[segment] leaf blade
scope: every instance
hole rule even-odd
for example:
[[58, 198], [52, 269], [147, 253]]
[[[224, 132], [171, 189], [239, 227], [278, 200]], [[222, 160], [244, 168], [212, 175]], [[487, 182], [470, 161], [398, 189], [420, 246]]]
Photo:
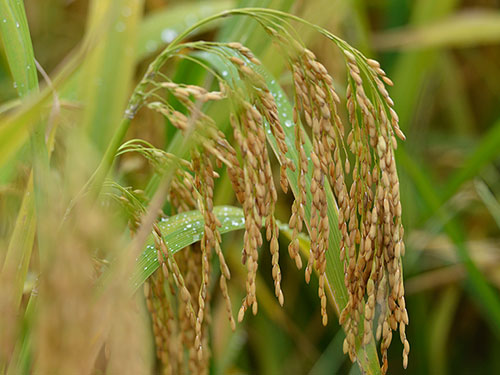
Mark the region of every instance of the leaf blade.
[[85, 105], [85, 110], [83, 116], [83, 125], [87, 130], [99, 150], [103, 152], [110, 139], [115, 127], [122, 117], [126, 105], [133, 76], [133, 70], [136, 64], [134, 46], [140, 20], [142, 16], [143, 0], [114, 0], [106, 2], [96, 0], [91, 3], [91, 9], [89, 17], [89, 27], [87, 33], [88, 38], [95, 39], [100, 36], [95, 46], [86, 57], [80, 77], [82, 99]]
[[24, 97], [32, 91], [38, 89], [38, 81], [33, 49], [26, 16], [24, 9], [24, 2], [9, 0], [2, 0], [0, 3], [0, 14], [4, 15], [0, 23], [0, 31], [7, 59], [11, 72], [14, 84], [19, 96]]
[[[197, 22], [202, 19], [231, 8], [235, 5], [235, 0], [217, 0], [201, 6], [197, 3], [183, 3], [154, 13], [145, 17], [139, 28], [139, 34], [137, 42], [136, 53], [138, 58], [142, 59], [159, 50], [164, 45], [168, 43], [187, 27], [192, 23]], [[214, 27], [214, 22], [201, 28], [196, 30], [196, 34], [202, 32]]]
[[[203, 216], [199, 211], [195, 210], [173, 216], [159, 222], [158, 225], [164, 237], [165, 242], [172, 255], [184, 248], [200, 240], [204, 232], [204, 223]], [[137, 266], [131, 279], [133, 288], [136, 289], [150, 276], [158, 269], [159, 265], [152, 236], [147, 242], [145, 250], [137, 260]], [[221, 234], [240, 229], [244, 229], [244, 217], [243, 212], [240, 208], [229, 206], [215, 206], [213, 212], [220, 221], [222, 225], [219, 230]]]
[[[347, 290], [344, 283], [344, 269], [338, 253], [340, 246], [340, 232], [338, 228], [337, 205], [332, 190], [325, 180], [328, 209], [328, 218], [330, 227], [329, 244], [326, 254], [326, 279], [328, 288], [331, 292], [331, 302], [338, 315], [347, 304], [348, 300]], [[285, 93], [272, 75], [262, 66], [258, 66], [247, 61], [249, 65], [263, 77], [276, 102], [279, 118], [283, 128], [288, 149], [287, 156], [298, 166], [298, 151], [295, 147], [292, 107]], [[380, 368], [376, 350], [373, 339], [367, 347], [361, 345], [364, 330], [360, 329], [360, 333], [356, 340], [356, 344], [359, 349], [358, 357], [359, 365], [367, 374], [380, 374]], [[310, 187], [312, 176], [312, 163], [309, 159], [308, 172], [306, 179], [306, 192], [305, 219], [306, 227], [309, 228], [312, 198]], [[214, 66], [220, 72], [225, 70], [230, 73], [226, 75], [228, 80], [238, 80], [237, 74], [231, 74], [231, 67], [225, 64], [215, 56], [210, 54], [200, 54], [203, 59]], [[298, 194], [298, 169], [294, 172], [287, 169], [289, 183], [294, 194]], [[267, 139], [274, 152], [278, 154], [278, 146], [268, 123], [264, 122]], [[311, 154], [312, 146], [308, 137], [304, 137], [304, 148], [306, 156]]]

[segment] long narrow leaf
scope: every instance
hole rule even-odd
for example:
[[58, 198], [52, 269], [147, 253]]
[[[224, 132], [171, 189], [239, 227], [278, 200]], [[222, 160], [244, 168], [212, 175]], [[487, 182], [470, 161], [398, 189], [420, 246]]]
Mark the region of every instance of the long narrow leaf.
[[[198, 241], [202, 238], [204, 230], [204, 224], [203, 215], [198, 211], [191, 211], [173, 216], [159, 222], [159, 226], [169, 251], [173, 254], [182, 249]], [[134, 289], [138, 288], [159, 266], [156, 249], [152, 238], [150, 238], [146, 246], [145, 250], [137, 260], [137, 267], [132, 277], [132, 281]], [[222, 225], [219, 230], [222, 234], [235, 230], [244, 229], [244, 217], [243, 212], [240, 208], [228, 206], [218, 206], [214, 208], [214, 213], [220, 221]]]
[[487, 164], [499, 158], [500, 156], [500, 120], [497, 120], [491, 127], [486, 134], [484, 134], [474, 151], [471, 154], [458, 170], [453, 174], [444, 188], [441, 198], [442, 203], [446, 201], [454, 195], [462, 185], [465, 182], [476, 176], [479, 171]]
[[25, 12], [24, 9], [24, 2], [11, 0], [0, 0], [0, 30], [5, 51], [13, 79], [13, 84], [17, 91], [20, 97], [24, 97], [33, 90], [38, 88], [37, 70], [34, 62], [34, 53]]
[[[339, 256], [340, 233], [338, 228], [337, 205], [332, 190], [325, 180], [328, 209], [328, 216], [330, 227], [329, 245], [326, 254], [326, 275], [328, 287], [332, 294], [332, 303], [338, 315], [346, 305], [348, 301], [347, 291], [344, 282], [344, 268]], [[295, 147], [295, 140], [292, 107], [285, 93], [275, 79], [264, 67], [251, 64], [252, 69], [262, 75], [277, 104], [278, 112], [285, 134], [285, 138], [288, 148], [287, 156], [298, 166], [298, 151]], [[380, 369], [374, 341], [365, 347], [360, 345], [364, 330], [360, 329], [360, 333], [357, 339], [359, 354], [360, 367], [369, 374], [380, 374]], [[308, 175], [306, 177], [306, 187], [307, 203], [305, 207], [305, 220], [307, 228], [310, 220], [312, 196], [310, 192], [310, 187], [312, 176], [312, 163], [309, 159]], [[210, 54], [204, 54], [204, 59], [220, 71], [230, 71], [230, 67], [219, 59]], [[298, 194], [298, 172], [286, 171], [293, 194]], [[278, 152], [277, 144], [268, 124], [266, 123], [266, 133], [268, 142], [276, 153]], [[304, 147], [306, 155], [310, 155], [312, 148], [310, 140], [306, 137]], [[234, 74], [226, 73], [228, 79], [239, 80]]]
[[[403, 131], [409, 128], [411, 118], [416, 107], [417, 99], [427, 76], [436, 60], [437, 51], [432, 50], [424, 50], [420, 51], [407, 51], [399, 56], [391, 73], [391, 78], [398, 83], [391, 91], [391, 95], [395, 103], [395, 108], [399, 116], [400, 121], [400, 125]], [[412, 19], [411, 24], [417, 26], [423, 25], [446, 16], [456, 7], [457, 0], [445, 0], [441, 1], [427, 0], [423, 0], [414, 3]]]
[[135, 62], [135, 53], [134, 48], [139, 22], [142, 14], [143, 0], [119, 0], [105, 1], [95, 0], [91, 4], [88, 35], [89, 39], [100, 35], [96, 46], [87, 57], [81, 76], [82, 98], [85, 105], [84, 120], [84, 126], [91, 135], [91, 138], [100, 151], [104, 150], [122, 116], [125, 107], [133, 77]]
[[484, 276], [471, 258], [463, 236], [463, 231], [456, 219], [449, 219], [441, 207], [439, 197], [436, 193], [427, 177], [405, 151], [403, 147], [398, 148], [398, 155], [400, 162], [403, 167], [411, 177], [424, 200], [427, 206], [435, 213], [442, 224], [446, 233], [454, 244], [459, 257], [464, 264], [468, 274], [468, 282], [469, 292], [483, 310], [486, 317], [496, 335], [500, 338], [500, 299], [498, 295], [488, 283]]
[[30, 177], [13, 232], [10, 239], [9, 245], [1, 273], [1, 279], [3, 283], [9, 282], [9, 288], [11, 288], [13, 293], [12, 298], [12, 304], [13, 308], [17, 309], [20, 303], [23, 292], [23, 288], [27, 273], [34, 241], [36, 224], [34, 209], [33, 179], [31, 175]]
[[464, 47], [474, 45], [495, 43], [500, 40], [500, 13], [496, 11], [471, 11], [469, 10], [432, 23], [419, 28], [406, 28], [399, 30], [393, 30], [377, 35], [374, 41], [375, 47], [381, 49], [419, 49], [435, 47]]
[[[44, 162], [47, 158], [44, 135], [42, 129], [36, 129], [32, 133], [32, 147], [35, 161], [34, 170], [30, 174], [22, 202], [9, 243], [0, 275], [0, 282], [2, 286], [2, 298], [5, 305], [3, 310], [7, 315], [3, 317], [1, 326], [6, 325], [17, 325], [18, 310], [23, 293], [23, 289], [31, 258], [37, 223], [35, 213], [35, 203], [42, 200], [38, 189], [34, 189], [34, 180], [40, 177], [44, 169], [39, 167], [48, 165]], [[0, 14], [4, 17], [0, 22], [0, 30], [14, 85], [20, 98], [25, 99], [29, 94], [38, 92], [38, 79], [33, 48], [23, 1], [1, 0], [0, 5]], [[8, 144], [7, 153], [2, 149], [0, 158], [8, 159], [28, 134], [27, 130], [24, 126], [17, 128], [7, 128], [3, 126], [0, 130], [7, 137], [2, 140]], [[25, 344], [24, 338], [18, 341], [16, 352]], [[37, 159], [37, 154], [42, 154], [42, 158]], [[35, 115], [34, 122], [40, 120]], [[9, 144], [13, 140], [14, 148]], [[7, 327], [3, 326], [2, 331]]]
[[[24, 98], [29, 94], [38, 91], [38, 82], [34, 54], [23, 2], [2, 0], [0, 4], [0, 13], [4, 17], [0, 23], [0, 29], [5, 50], [14, 83], [20, 97]], [[12, 289], [12, 308], [17, 309], [21, 299], [23, 287], [33, 246], [36, 222], [34, 216], [33, 175], [30, 175], [21, 206], [9, 244], [2, 270], [1, 276], [4, 283], [10, 281], [9, 285]], [[9, 140], [9, 132], [7, 132], [7, 140]], [[0, 128], [0, 133], [5, 128]]]
[[500, 229], [500, 204], [496, 198], [485, 183], [478, 179], [475, 183], [475, 187], [478, 194], [480, 198], [483, 202], [487, 208], [493, 218], [497, 224]]
[[[235, 4], [235, 0], [219, 0], [215, 1], [208, 1], [201, 5], [195, 2], [186, 2], [148, 15], [143, 21], [140, 26], [136, 52], [137, 57], [141, 59], [156, 52], [166, 44], [170, 42], [187, 27], [200, 20], [228, 9], [232, 8]], [[212, 23], [196, 30], [196, 34], [202, 32], [217, 25]]]

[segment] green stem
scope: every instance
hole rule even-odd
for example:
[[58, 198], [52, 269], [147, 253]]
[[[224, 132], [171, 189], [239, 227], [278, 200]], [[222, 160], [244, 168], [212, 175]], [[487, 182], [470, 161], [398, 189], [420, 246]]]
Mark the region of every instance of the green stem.
[[115, 155], [127, 131], [131, 121], [142, 104], [144, 99], [147, 86], [151, 80], [156, 74], [166, 61], [179, 47], [181, 42], [186, 38], [195, 30], [204, 25], [220, 18], [237, 15], [241, 15], [250, 17], [254, 17], [258, 14], [265, 14], [293, 20], [311, 27], [320, 33], [333, 41], [340, 47], [355, 53], [359, 54], [359, 52], [349, 46], [346, 42], [324, 29], [298, 17], [278, 10], [261, 8], [238, 8], [240, 9], [227, 10], [211, 16], [199, 21], [178, 35], [154, 60], [149, 66], [144, 76], [134, 90], [126, 110], [121, 124], [115, 133], [98, 168], [91, 178], [85, 189], [90, 186], [93, 195], [98, 194], [104, 180], [112, 166]]
[[127, 132], [131, 122], [131, 118], [124, 117], [118, 128], [114, 134], [104, 154], [100, 164], [83, 190], [86, 191], [88, 186], [90, 189], [91, 197], [95, 198], [99, 195], [101, 188], [107, 175], [113, 164], [117, 152]]

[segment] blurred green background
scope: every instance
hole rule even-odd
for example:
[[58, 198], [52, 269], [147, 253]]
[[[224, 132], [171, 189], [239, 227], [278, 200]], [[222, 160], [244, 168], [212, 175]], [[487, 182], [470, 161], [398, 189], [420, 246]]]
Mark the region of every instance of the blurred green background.
[[[137, 42], [127, 46], [127, 40], [116, 41], [116, 60], [109, 64], [109, 69], [121, 69], [121, 52], [128, 47], [137, 58], [129, 68], [138, 80], [153, 56], [181, 30], [202, 17], [223, 9], [240, 6], [270, 7], [294, 13], [333, 32], [369, 57], [377, 59], [395, 84], [390, 92], [407, 139], [397, 152], [407, 249], [404, 265], [407, 304], [410, 320], [407, 335], [412, 347], [408, 370], [401, 367], [401, 344], [395, 339], [390, 349], [389, 374], [500, 374], [500, 317], [497, 309], [500, 280], [500, 0], [369, 0], [184, 1], [146, 0], [144, 14], [134, 35]], [[256, 317], [248, 317], [235, 333], [231, 333], [223, 311], [213, 320], [214, 366], [218, 373], [287, 374], [341, 374], [358, 371], [342, 353], [343, 334], [334, 318], [325, 329], [321, 324], [320, 309], [315, 287], [303, 283], [303, 274], [295, 269], [288, 257], [282, 255], [283, 285], [286, 301], [282, 310], [273, 298], [269, 266], [262, 274], [263, 307]], [[81, 0], [26, 0], [25, 5], [36, 59], [49, 75], [53, 75], [87, 34], [89, 2]], [[249, 46], [286, 87], [290, 78], [280, 74], [283, 63], [262, 33], [254, 32], [252, 21], [238, 22], [233, 19], [206, 30], [193, 38], [239, 40]], [[303, 38], [338, 81], [341, 93], [345, 72], [330, 44], [319, 36], [303, 32]], [[140, 136], [163, 148], [172, 136], [158, 118], [140, 117], [141, 126], [132, 128], [129, 137]], [[139, 188], [144, 187], [147, 171], [139, 162], [131, 158], [120, 165], [121, 181]], [[17, 97], [3, 49], [0, 53], [0, 103], [7, 103]], [[188, 63], [169, 68], [176, 81], [198, 82], [199, 71]], [[70, 96], [61, 98], [69, 121], [79, 110], [79, 102]], [[216, 192], [216, 204], [234, 204], [227, 196], [228, 181], [222, 181]], [[277, 216], [286, 221], [289, 214], [291, 197], [280, 201]], [[96, 148], [108, 142], [106, 128], [95, 128]], [[241, 236], [234, 236], [234, 241], [224, 243], [227, 254], [240, 246]], [[9, 192], [3, 187], [1, 203], [5, 209]], [[129, 83], [123, 82], [122, 101], [128, 97]], [[230, 288], [243, 289], [244, 283], [241, 276]], [[495, 295], [483, 293], [487, 284], [494, 287]], [[96, 86], [111, 83], [96, 76]], [[281, 252], [286, 255], [286, 239], [282, 238]], [[108, 38], [109, 34], [96, 32], [95, 38]], [[126, 25], [119, 22], [113, 25], [116, 32]], [[128, 17], [123, 9], [116, 17]], [[271, 264], [265, 254], [263, 265]], [[117, 102], [118, 114], [124, 102]]]

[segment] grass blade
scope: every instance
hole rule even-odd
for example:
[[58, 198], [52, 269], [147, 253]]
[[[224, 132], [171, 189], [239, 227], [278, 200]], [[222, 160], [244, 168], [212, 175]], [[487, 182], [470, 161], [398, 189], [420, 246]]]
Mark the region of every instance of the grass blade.
[[[38, 93], [30, 95], [25, 101], [21, 107], [11, 113], [6, 114], [0, 118], [0, 159], [0, 168], [4, 167], [6, 163], [10, 161], [15, 154], [26, 142], [32, 129], [36, 126], [40, 118], [49, 112], [53, 92], [51, 87], [45, 87]], [[65, 63], [58, 71], [55, 75], [52, 81], [52, 87], [58, 90], [67, 82], [73, 79], [75, 73], [82, 63], [84, 57], [88, 51], [92, 46], [92, 41], [86, 41], [68, 56]]]
[[9, 0], [0, 0], [0, 13], [3, 17], [0, 21], [0, 29], [3, 44], [13, 79], [13, 83], [20, 97], [23, 97], [34, 90], [38, 89], [38, 83], [37, 72], [34, 60], [34, 54], [26, 16], [24, 9], [24, 2]]
[[[328, 217], [330, 226], [329, 245], [326, 254], [326, 270], [327, 284], [332, 296], [332, 303], [337, 315], [345, 307], [348, 301], [347, 291], [344, 282], [344, 269], [338, 253], [340, 241], [340, 233], [338, 229], [337, 206], [332, 190], [327, 186]], [[264, 79], [276, 102], [281, 123], [282, 123], [288, 150], [287, 156], [297, 165], [298, 161], [298, 151], [295, 147], [295, 140], [292, 107], [285, 93], [275, 79], [264, 67], [255, 65], [247, 62], [253, 70], [257, 71]], [[374, 341], [366, 347], [359, 345], [364, 334], [362, 328], [357, 339], [359, 366], [368, 374], [380, 374], [380, 367]], [[310, 187], [312, 176], [312, 164], [309, 160], [308, 173], [306, 180], [306, 189], [307, 203], [305, 208], [306, 224], [310, 222], [312, 196], [310, 192]], [[231, 72], [230, 67], [224, 63], [220, 59], [209, 54], [205, 54], [203, 58], [221, 72], [225, 70]], [[289, 183], [294, 194], [298, 194], [298, 175], [288, 169], [287, 174]], [[273, 150], [277, 153], [277, 144], [268, 123], [265, 123], [267, 139]], [[312, 148], [310, 140], [306, 136], [304, 147], [306, 155], [310, 155]], [[237, 75], [229, 73], [226, 77], [230, 80], [238, 81]]]
[[460, 297], [460, 292], [456, 287], [452, 286], [444, 290], [440, 296], [439, 301], [436, 305], [435, 309], [429, 319], [430, 323], [428, 341], [428, 350], [430, 362], [430, 366], [436, 374], [445, 374], [447, 373], [446, 369], [447, 351], [446, 349], [448, 338], [452, 329], [452, 325], [457, 309]]
[[[36, 129], [31, 135], [34, 162], [34, 170], [30, 174], [22, 202], [9, 243], [0, 275], [1, 295], [4, 305], [2, 309], [4, 316], [0, 325], [6, 337], [5, 344], [1, 349], [8, 350], [14, 344], [16, 331], [18, 327], [18, 317], [24, 285], [30, 262], [34, 242], [37, 223], [35, 213], [35, 203], [40, 200], [39, 190], [34, 188], [34, 179], [38, 179], [45, 169], [47, 156], [44, 135], [42, 129]], [[4, 17], [0, 22], [0, 30], [14, 85], [20, 98], [24, 99], [30, 94], [38, 91], [38, 79], [33, 48], [24, 6], [24, 2], [1, 0], [0, 5], [0, 13]], [[9, 144], [6, 154], [2, 148], [0, 159], [9, 157], [16, 150], [16, 146], [20, 144], [19, 140], [29, 135], [21, 128], [20, 137], [15, 136], [17, 129], [1, 127], [0, 133], [4, 132], [7, 138], [0, 137]], [[18, 346], [26, 344], [24, 338], [19, 341]], [[14, 137], [14, 147], [9, 146]], [[36, 115], [33, 121], [39, 121]], [[42, 158], [37, 158], [38, 154], [42, 154]]]
[[500, 13], [496, 11], [465, 11], [421, 27], [392, 30], [378, 35], [374, 39], [374, 47], [383, 50], [400, 49], [417, 49], [441, 47], [466, 47], [474, 45], [497, 43], [500, 39]]
[[[367, 346], [361, 346], [361, 339], [357, 337], [356, 344], [359, 349], [359, 354], [363, 356], [359, 361], [359, 366], [368, 374], [380, 374], [380, 367], [378, 361], [378, 357], [377, 350], [373, 339]], [[302, 233], [299, 237], [299, 246], [303, 256], [308, 259], [310, 247], [310, 241], [309, 237]], [[328, 282], [327, 285], [329, 300], [335, 305], [335, 299], [332, 288], [332, 268], [327, 264], [327, 268], [326, 273]], [[278, 222], [279, 227], [281, 232], [287, 236], [291, 240], [292, 232], [288, 226], [289, 225]], [[320, 365], [324, 366], [326, 361], [322, 356]], [[345, 332], [340, 331], [342, 339], [345, 337]], [[335, 361], [335, 365], [339, 366], [342, 364], [337, 361]], [[332, 366], [334, 361], [328, 362]], [[342, 341], [340, 344], [340, 348], [342, 348]], [[335, 338], [334, 339], [330, 345], [332, 345]], [[353, 367], [357, 367], [355, 363]]]
[[500, 299], [497, 293], [488, 283], [484, 276], [471, 258], [465, 242], [463, 231], [456, 219], [449, 219], [449, 215], [442, 209], [439, 198], [427, 177], [418, 166], [405, 151], [401, 146], [398, 150], [398, 157], [402, 166], [411, 177], [416, 186], [429, 209], [436, 214], [443, 226], [445, 232], [454, 244], [458, 255], [467, 270], [469, 292], [474, 299], [482, 309], [488, 322], [497, 336], [500, 337]]
[[[204, 224], [203, 215], [198, 211], [191, 211], [173, 216], [159, 222], [158, 225], [164, 237], [164, 239], [171, 253], [174, 254], [184, 248], [198, 241], [202, 238], [204, 231]], [[156, 249], [152, 238], [150, 238], [144, 251], [137, 260], [137, 265], [136, 270], [132, 276], [132, 284], [134, 289], [140, 287], [145, 280], [154, 273], [159, 266]], [[222, 225], [219, 229], [221, 234], [240, 229], [244, 229], [244, 217], [243, 212], [240, 208], [228, 206], [218, 206], [214, 208], [214, 213], [220, 221]]]
[[[38, 80], [33, 48], [23, 2], [8, 0], [0, 0], [0, 15], [2, 15], [0, 22], [0, 32], [7, 59], [14, 85], [20, 98], [25, 98], [30, 94], [38, 91]], [[0, 139], [2, 139], [5, 147], [1, 147], [0, 158], [0, 165], [2, 160], [8, 159], [18, 148], [28, 136], [28, 132], [24, 128], [24, 126], [16, 127], [10, 127], [2, 126], [0, 129]]]
[[496, 198], [485, 183], [480, 180], [475, 180], [475, 187], [478, 194], [481, 199], [494, 219], [500, 229], [500, 204]]
[[[437, 51], [432, 50], [424, 51], [407, 51], [399, 56], [390, 75], [393, 80], [398, 83], [391, 91], [391, 96], [396, 104], [395, 108], [399, 116], [401, 129], [404, 131], [410, 127], [410, 121], [416, 107], [417, 99], [425, 81], [424, 79], [428, 74], [436, 60]], [[433, 20], [439, 19], [450, 13], [456, 5], [457, 0], [447, 0], [437, 2], [433, 0], [423, 0], [425, 1], [415, 2], [414, 5], [411, 24], [416, 26], [420, 25], [424, 25]], [[407, 73], [412, 71], [412, 75]]]
[[10, 239], [9, 245], [2, 269], [1, 277], [3, 286], [9, 279], [9, 288], [13, 290], [12, 301], [13, 305], [17, 309], [20, 303], [23, 292], [23, 288], [31, 256], [35, 234], [36, 222], [34, 215], [33, 179], [31, 176], [21, 205], [13, 232]]
[[100, 36], [96, 46], [87, 57], [80, 77], [83, 89], [81, 93], [86, 109], [83, 116], [83, 122], [93, 141], [101, 152], [103, 152], [123, 114], [133, 77], [133, 69], [135, 65], [135, 53], [134, 48], [143, 6], [143, 1], [127, 0], [116, 0], [105, 2], [97, 0], [91, 3], [88, 31], [88, 35], [90, 39]]
[[342, 346], [345, 335], [343, 331], [339, 330], [331, 341], [330, 343], [319, 359], [318, 359], [309, 373], [309, 375], [319, 375], [329, 373], [338, 373], [339, 370], [344, 360], [344, 357], [342, 353]]
[[500, 156], [499, 148], [500, 144], [500, 120], [498, 120], [482, 138], [474, 151], [462, 165], [460, 169], [451, 176], [443, 190], [441, 201], [444, 202], [451, 198], [458, 190], [462, 184], [477, 175], [478, 172], [487, 164], [491, 162]]
[[[173, 6], [149, 15], [141, 22], [136, 50], [136, 55], [140, 60], [156, 52], [171, 41], [188, 26], [202, 19], [213, 15], [230, 8], [234, 7], [236, 1], [232, 0], [205, 1], [203, 6], [198, 3], [179, 3], [179, 5]], [[196, 33], [201, 33], [216, 26], [218, 23], [212, 23], [196, 30]]]

